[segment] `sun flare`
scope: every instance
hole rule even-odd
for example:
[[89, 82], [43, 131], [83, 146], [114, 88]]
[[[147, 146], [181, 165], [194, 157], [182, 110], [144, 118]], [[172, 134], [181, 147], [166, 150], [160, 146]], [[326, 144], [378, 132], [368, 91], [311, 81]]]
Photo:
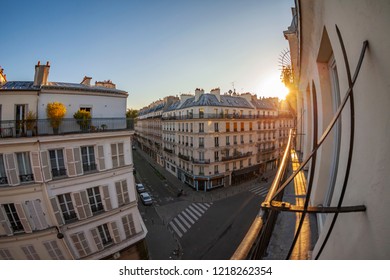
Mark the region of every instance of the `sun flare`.
[[277, 97], [281, 100], [285, 100], [289, 92], [288, 88], [281, 82], [280, 78], [277, 74], [268, 77], [259, 83], [259, 89], [260, 93], [258, 94], [259, 96], [270, 97]]

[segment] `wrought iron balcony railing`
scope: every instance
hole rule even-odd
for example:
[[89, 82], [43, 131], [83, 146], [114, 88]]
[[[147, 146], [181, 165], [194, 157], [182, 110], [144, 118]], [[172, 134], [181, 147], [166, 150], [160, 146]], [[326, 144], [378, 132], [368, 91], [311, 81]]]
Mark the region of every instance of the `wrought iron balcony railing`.
[[118, 118], [94, 118], [82, 124], [79, 124], [76, 119], [63, 119], [58, 128], [52, 127], [49, 119], [25, 120], [12, 120], [0, 121], [0, 138], [25, 137], [64, 134], [87, 133], [93, 133], [113, 131], [124, 130], [134, 130], [134, 119]]
[[[340, 32], [336, 24], [336, 29], [344, 59], [345, 66], [347, 74], [349, 88], [345, 96], [333, 118], [319, 140], [317, 139], [318, 129], [317, 98], [314, 91], [312, 98], [313, 123], [313, 149], [304, 161], [303, 160], [298, 169], [282, 183], [288, 162], [292, 142], [293, 132], [290, 130], [288, 141], [279, 168], [260, 210], [243, 240], [231, 258], [236, 260], [249, 259], [261, 259], [266, 250], [271, 237], [276, 220], [277, 214], [281, 211], [296, 212], [301, 213], [298, 226], [295, 231], [294, 238], [286, 258], [289, 259], [298, 240], [306, 214], [311, 213], [333, 213], [331, 222], [327, 232], [322, 240], [319, 249], [314, 258], [318, 259], [326, 245], [331, 234], [339, 214], [344, 213], [366, 211], [365, 205], [347, 206], [343, 205], [344, 197], [347, 189], [352, 160], [354, 141], [355, 119], [355, 112], [353, 88], [358, 76], [369, 41], [364, 41], [358, 63], [353, 78], [351, 75], [349, 64], [343, 40]], [[346, 170], [339, 198], [336, 206], [309, 206], [316, 164], [316, 158], [317, 152], [339, 119], [345, 106], [349, 100], [350, 127], [351, 131], [349, 138], [349, 148], [348, 159], [346, 165]], [[303, 169], [309, 161], [311, 165], [304, 206], [292, 205], [289, 203], [281, 201], [284, 190]]]

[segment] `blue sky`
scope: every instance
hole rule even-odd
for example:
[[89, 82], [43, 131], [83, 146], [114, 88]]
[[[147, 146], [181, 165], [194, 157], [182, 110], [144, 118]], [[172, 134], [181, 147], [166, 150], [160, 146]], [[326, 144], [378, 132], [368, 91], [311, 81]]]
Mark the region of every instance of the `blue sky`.
[[160, 1], [144, 0], [76, 1], [8, 1], [2, 1], [0, 65], [7, 75], [8, 80], [31, 81], [34, 76], [34, 66], [39, 59], [42, 63], [51, 62], [49, 81], [80, 83], [84, 76], [91, 76], [94, 81], [111, 79], [119, 89], [129, 92], [128, 107], [138, 109], [164, 96], [191, 93], [198, 87], [204, 88], [207, 93], [213, 88], [220, 87], [222, 92], [226, 92], [234, 86], [237, 92], [251, 92], [261, 96], [277, 96], [280, 90], [278, 58], [282, 51], [289, 47], [282, 34], [291, 23], [291, 8], [294, 4], [294, 0], [189, 0], [185, 1], [171, 0]]

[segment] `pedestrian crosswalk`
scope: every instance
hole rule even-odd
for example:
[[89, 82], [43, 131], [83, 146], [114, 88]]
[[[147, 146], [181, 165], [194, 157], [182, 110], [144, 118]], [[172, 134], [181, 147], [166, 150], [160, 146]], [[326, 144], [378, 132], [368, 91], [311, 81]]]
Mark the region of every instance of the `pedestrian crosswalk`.
[[191, 226], [195, 224], [209, 208], [212, 204], [213, 203], [191, 203], [189, 206], [182, 211], [169, 222], [169, 225], [173, 230], [180, 239], [191, 227]]
[[256, 186], [251, 188], [250, 187], [249, 191], [257, 195], [259, 195], [265, 197], [267, 194], [269, 189], [263, 186]]

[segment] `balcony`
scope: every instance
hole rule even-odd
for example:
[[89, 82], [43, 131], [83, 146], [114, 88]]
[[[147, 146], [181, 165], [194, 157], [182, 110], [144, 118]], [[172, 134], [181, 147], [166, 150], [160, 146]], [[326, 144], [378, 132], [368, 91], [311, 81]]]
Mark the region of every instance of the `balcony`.
[[164, 147], [164, 151], [168, 153], [171, 153], [172, 155], [173, 151], [172, 149], [167, 149], [169, 148]]
[[196, 159], [192, 158], [192, 163], [197, 164], [210, 164], [210, 159]]
[[67, 175], [66, 170], [67, 169], [62, 168], [60, 169], [52, 169], [52, 174], [53, 178], [58, 177], [66, 176]]
[[101, 132], [134, 130], [134, 119], [118, 118], [93, 118], [85, 125], [79, 125], [76, 119], [72, 118], [67, 119], [63, 119], [58, 129], [54, 129], [50, 124], [50, 119], [39, 119], [31, 121], [18, 121], [12, 120], [0, 122], [0, 138], [24, 137], [39, 136], [54, 135], [58, 134], [63, 135], [67, 134], [90, 133], [97, 133]]
[[227, 161], [243, 158], [248, 157], [252, 155], [252, 152], [248, 152], [244, 153], [239, 152], [237, 153], [236, 153], [230, 156], [226, 156], [221, 158], [221, 161]]
[[23, 183], [30, 182], [34, 181], [34, 177], [33, 174], [26, 174], [22, 175], [19, 175], [20, 182]]
[[178, 156], [179, 158], [186, 161], [190, 161], [190, 156], [182, 155], [184, 154], [179, 153]]

